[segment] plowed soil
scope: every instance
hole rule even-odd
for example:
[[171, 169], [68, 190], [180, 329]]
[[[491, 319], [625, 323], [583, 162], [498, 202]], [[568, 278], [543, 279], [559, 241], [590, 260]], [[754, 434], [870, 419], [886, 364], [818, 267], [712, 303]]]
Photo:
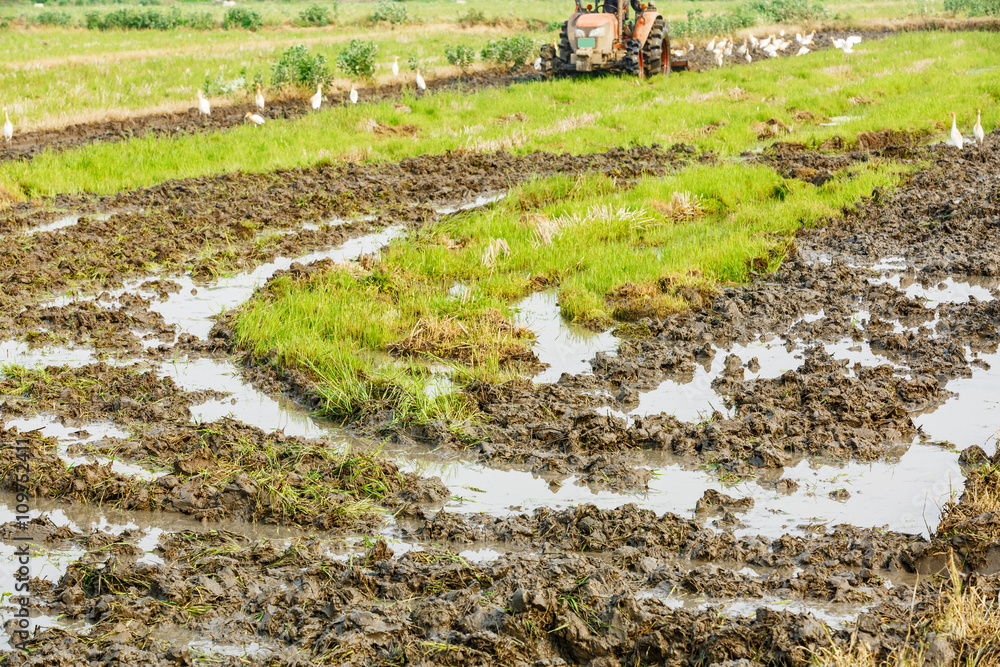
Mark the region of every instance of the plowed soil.
[[[356, 451], [346, 460], [335, 442], [273, 434], [229, 418], [195, 425], [190, 407], [225, 397], [211, 390], [187, 392], [134, 359], [122, 365], [53, 366], [42, 372], [9, 372], [0, 388], [4, 421], [41, 412], [71, 429], [106, 420], [132, 436], [91, 441], [72, 451], [146, 465], [168, 473], [146, 484], [99, 463], [66, 468], [54, 439], [3, 424], [0, 466], [10, 467], [12, 442], [28, 443], [34, 456], [36, 497], [130, 509], [163, 509], [201, 520], [186, 531], [163, 532], [149, 554], [138, 531], [86, 533], [39, 518], [30, 527], [43, 551], [78, 550], [59, 579], [32, 579], [33, 610], [82, 624], [53, 627], [29, 639], [30, 652], [3, 656], [9, 665], [192, 665], [205, 650], [217, 664], [675, 665], [810, 666], [817, 651], [863, 643], [881, 657], [905, 643], [926, 642], [940, 663], [954, 664], [980, 650], [986, 665], [1000, 661], [998, 648], [928, 635], [930, 619], [952, 588], [934, 577], [954, 558], [966, 586], [996, 600], [1000, 571], [1000, 532], [976, 500], [996, 485], [1000, 454], [966, 450], [967, 492], [949, 503], [928, 537], [856, 526], [801, 526], [775, 538], [739, 528], [754, 500], [706, 491], [691, 516], [658, 513], [630, 504], [460, 515], [440, 508], [451, 494], [439, 480], [409, 472], [387, 458]], [[799, 233], [779, 271], [709, 295], [692, 295], [693, 310], [665, 319], [642, 318], [616, 354], [597, 354], [590, 371], [538, 386], [527, 381], [467, 387], [489, 420], [462, 439], [442, 423], [400, 428], [383, 415], [353, 426], [359, 433], [391, 433], [394, 452], [429, 444], [440, 454], [472, 454], [487, 467], [522, 462], [540, 474], [576, 475], [597, 485], [640, 491], [649, 477], [641, 458], [648, 449], [767, 484], [795, 457], [877, 461], [926, 437], [914, 424], [914, 413], [948, 399], [952, 381], [971, 376], [1000, 343], [998, 298], [932, 302], [910, 296], [905, 288], [1000, 275], [1000, 138], [994, 133], [981, 151], [919, 146], [908, 139], [875, 150], [883, 159], [918, 160], [921, 168], [897, 192], [878, 192], [835, 219]], [[48, 210], [21, 205], [0, 221], [6, 242], [0, 256], [1, 312], [9, 335], [107, 346], [131, 354], [138, 350], [134, 329], [147, 328], [167, 342], [149, 354], [237, 355], [223, 319], [209, 341], [173, 340], [174, 330], [150, 311], [151, 299], [109, 297], [123, 314], [110, 317], [88, 302], [43, 306], [55, 292], [77, 287], [95, 293], [155, 275], [150, 291], [171, 294], [181, 273], [206, 283], [219, 271], [251, 268], [275, 256], [329, 246], [394, 222], [418, 226], [440, 218], [439, 205], [505, 189], [532, 173], [601, 170], [632, 178], [705, 158], [679, 146], [640, 148], [585, 157], [451, 154], [380, 167], [319, 167], [311, 170], [184, 181], [104, 199], [56, 199], [43, 204], [114, 215], [32, 235], [26, 230], [56, 217]], [[724, 372], [713, 380], [726, 408], [696, 423], [663, 413], [630, 416], [641, 396], [668, 380], [682, 382], [718, 355], [725, 355]], [[787, 144], [758, 159], [781, 173], [840, 169], [873, 153], [814, 153]], [[803, 349], [801, 364], [772, 376], [748, 377], [760, 363], [727, 350], [760, 337]], [[272, 392], [317, 400], [306, 375], [248, 362], [247, 375]], [[256, 539], [215, 523], [230, 517], [295, 526], [308, 532], [285, 542]], [[330, 491], [325, 504], [302, 501], [292, 513], [280, 498], [305, 493], [313, 482]], [[863, 364], [837, 360], [824, 345], [853, 345], [875, 358]], [[302, 223], [359, 213], [375, 218], [310, 232]], [[893, 257], [905, 267], [900, 285], [879, 280], [878, 263]], [[848, 623], [795, 608], [847, 610]], [[256, 235], [264, 230], [286, 232], [261, 250]], [[11, 543], [19, 528], [6, 524], [0, 538]], [[368, 503], [348, 513], [349, 497]], [[709, 602], [686, 605], [684, 594]]]

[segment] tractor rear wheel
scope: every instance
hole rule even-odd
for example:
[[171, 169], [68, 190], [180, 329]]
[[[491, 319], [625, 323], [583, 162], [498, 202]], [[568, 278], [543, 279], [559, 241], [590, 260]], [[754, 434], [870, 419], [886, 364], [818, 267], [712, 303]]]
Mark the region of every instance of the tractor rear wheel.
[[625, 41], [625, 48], [626, 54], [622, 61], [623, 67], [628, 74], [640, 77], [642, 68], [642, 47], [638, 39], [631, 38]]
[[657, 17], [654, 22], [646, 41], [642, 48], [642, 62], [645, 76], [648, 77], [663, 71], [663, 57], [669, 58], [669, 38], [665, 37], [665, 25], [662, 17]]

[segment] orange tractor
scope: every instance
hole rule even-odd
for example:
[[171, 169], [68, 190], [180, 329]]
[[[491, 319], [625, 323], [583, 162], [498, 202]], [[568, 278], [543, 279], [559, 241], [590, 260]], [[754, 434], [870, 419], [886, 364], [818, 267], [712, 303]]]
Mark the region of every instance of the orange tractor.
[[[541, 48], [539, 68], [546, 75], [564, 73], [591, 73], [605, 71], [617, 71], [643, 77], [687, 68], [687, 61], [671, 61], [666, 23], [662, 15], [650, 4], [642, 4], [637, 0], [604, 0], [603, 6], [595, 9], [590, 3], [584, 7], [580, 0], [576, 0], [575, 12], [562, 27], [558, 48], [548, 43]], [[629, 16], [629, 3], [635, 14], [633, 20]]]

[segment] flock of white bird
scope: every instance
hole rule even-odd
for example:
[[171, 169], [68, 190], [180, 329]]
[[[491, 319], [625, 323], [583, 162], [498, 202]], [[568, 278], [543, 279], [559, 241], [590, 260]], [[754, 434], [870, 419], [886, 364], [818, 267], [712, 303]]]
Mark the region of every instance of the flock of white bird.
[[[751, 52], [755, 49], [762, 51], [773, 59], [779, 51], [785, 51], [793, 42], [784, 39], [785, 31], [781, 30], [779, 34], [772, 34], [760, 41], [751, 33], [738, 48], [731, 38], [714, 38], [705, 46], [706, 51], [713, 53], [718, 65], [722, 66], [725, 58], [735, 54], [750, 63], [752, 59]], [[958, 127], [955, 112], [951, 112], [952, 126], [950, 135], [952, 144], [960, 150], [964, 148], [964, 138]], [[853, 52], [853, 46], [861, 42], [861, 37], [849, 36], [844, 39], [833, 39], [833, 45], [848, 54]], [[801, 56], [809, 52], [808, 46], [813, 43], [815, 31], [806, 36], [796, 33], [795, 40], [800, 46], [796, 55]], [[981, 110], [977, 110], [977, 119], [973, 129], [974, 140], [981, 146], [986, 138], [981, 122]], [[197, 92], [199, 114], [211, 115], [211, 104], [199, 88]], [[8, 109], [4, 105], [3, 110], [5, 119], [3, 127], [4, 140], [9, 141], [13, 138], [13, 125], [8, 114]], [[311, 109], [318, 110], [323, 103], [322, 84], [318, 84], [316, 93], [310, 97]], [[265, 100], [261, 87], [258, 82], [254, 99], [255, 105], [261, 112], [266, 108]], [[258, 126], [265, 124], [265, 119], [260, 113], [246, 112], [245, 119]], [[696, 49], [690, 42], [687, 50], [674, 50], [672, 54], [681, 59]], [[426, 91], [426, 84], [417, 67], [415, 81], [419, 91]], [[359, 96], [353, 83], [348, 98], [352, 104], [357, 104]], [[393, 76], [399, 77], [398, 55], [391, 66]]]
[[[796, 33], [793, 41], [785, 38], [785, 31], [781, 30], [777, 35], [773, 33], [762, 39], [750, 34], [738, 47], [733, 37], [713, 38], [705, 47], [706, 51], [713, 54], [716, 63], [720, 68], [724, 65], [725, 59], [734, 55], [749, 63], [753, 61], [755, 51], [773, 59], [796, 43], [799, 47], [794, 55], [803, 56], [810, 52], [815, 35], [815, 31], [807, 35]], [[833, 39], [833, 45], [847, 54], [853, 53], [853, 47], [861, 42], [862, 37], [853, 35], [842, 39]], [[695, 44], [689, 43], [687, 49], [672, 50], [672, 55], [682, 60], [696, 50]]]
[[[212, 116], [212, 105], [199, 87], [198, 92], [198, 113], [204, 116]], [[3, 107], [4, 122], [3, 127], [3, 138], [9, 142], [14, 135], [14, 124], [10, 122], [10, 118], [7, 114], [7, 107]], [[317, 84], [316, 89], [316, 94], [309, 98], [309, 103], [315, 111], [323, 105], [323, 84]], [[261, 114], [248, 111], [244, 117], [255, 125], [263, 125], [266, 119]], [[257, 83], [257, 94], [253, 97], [254, 104], [261, 111], [265, 109], [264, 94]], [[419, 66], [416, 70], [416, 80], [417, 88], [422, 92], [427, 90], [427, 83], [420, 74]], [[353, 105], [358, 103], [358, 90], [351, 83], [351, 91], [347, 97]], [[392, 76], [399, 78], [399, 55], [392, 61]]]
[[[199, 88], [197, 92], [199, 113], [203, 115], [210, 115], [211, 111], [210, 103]], [[324, 98], [322, 92], [322, 83], [317, 85], [316, 93], [310, 97], [310, 105], [313, 110], [320, 109]], [[264, 110], [266, 105], [260, 84], [258, 82], [254, 99], [255, 105], [260, 111]], [[266, 119], [259, 113], [246, 112], [245, 119], [258, 126], [263, 125]], [[417, 88], [421, 91], [426, 91], [426, 84], [418, 68], [415, 68], [415, 81]], [[359, 97], [358, 91], [352, 83], [348, 98], [352, 104], [357, 104]], [[399, 76], [399, 69], [398, 56], [396, 56], [390, 70], [395, 78]]]

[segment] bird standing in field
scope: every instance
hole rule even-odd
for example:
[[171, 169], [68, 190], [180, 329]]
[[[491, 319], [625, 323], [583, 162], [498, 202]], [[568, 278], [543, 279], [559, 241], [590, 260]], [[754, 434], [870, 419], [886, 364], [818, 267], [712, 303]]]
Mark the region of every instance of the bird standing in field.
[[981, 110], [977, 110], [977, 120], [975, 125], [973, 129], [973, 134], [976, 140], [981, 147], [984, 143], [985, 135], [984, 130], [981, 124]]
[[349, 96], [349, 98], [352, 104], [357, 104], [358, 98], [358, 94], [353, 84]]
[[201, 89], [198, 89], [197, 92], [199, 113], [203, 115], [210, 115], [211, 111], [210, 103], [207, 98], [205, 98]]
[[421, 75], [418, 67], [416, 70], [416, 84], [418, 88], [422, 91], [426, 91], [426, 83]]
[[953, 124], [951, 130], [951, 138], [952, 142], [959, 150], [963, 150], [964, 143], [963, 136], [957, 127], [956, 116], [955, 112], [949, 112], [953, 120]]
[[248, 119], [256, 125], [259, 126], [265, 124], [265, 119], [261, 116], [257, 114], [253, 114], [250, 112], [245, 113], [245, 119]]
[[797, 56], [801, 56], [806, 54], [810, 52], [809, 48], [805, 46], [802, 46], [798, 51], [796, 54]]
[[312, 109], [317, 110], [320, 108], [322, 101], [322, 97], [321, 84], [317, 84], [317, 91], [310, 99]]
[[264, 98], [262, 94], [261, 85], [258, 83], [256, 86], [255, 104], [257, 108], [263, 110], [265, 106], [265, 102]]
[[392, 67], [392, 75], [398, 77], [399, 73], [399, 71], [398, 56], [394, 56], [394, 61]]
[[13, 134], [13, 126], [9, 118], [8, 113], [6, 105], [3, 110], [5, 116], [5, 120], [3, 130], [5, 141], [9, 142], [12, 138]]

